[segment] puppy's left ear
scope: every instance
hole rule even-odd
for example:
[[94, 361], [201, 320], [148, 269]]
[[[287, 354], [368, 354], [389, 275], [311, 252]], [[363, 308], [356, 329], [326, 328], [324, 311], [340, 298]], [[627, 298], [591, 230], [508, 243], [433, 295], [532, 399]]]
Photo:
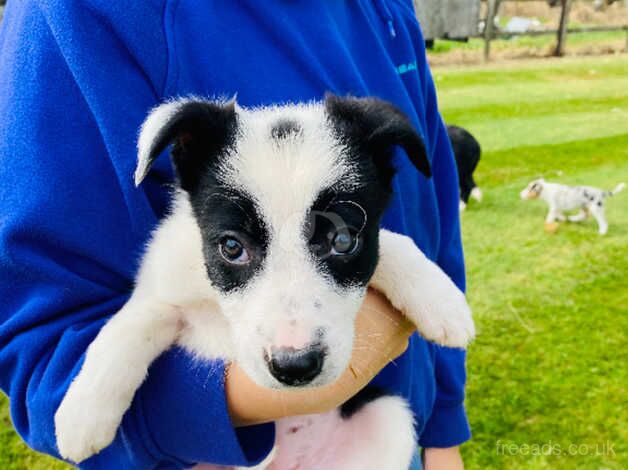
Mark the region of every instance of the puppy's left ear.
[[390, 181], [395, 172], [392, 164], [393, 146], [401, 146], [406, 152], [410, 160], [417, 169], [427, 177], [431, 177], [431, 169], [423, 141], [406, 115], [391, 103], [375, 98], [339, 97], [328, 93], [325, 98], [325, 108], [334, 125], [341, 135], [349, 140], [349, 144], [363, 154], [371, 157], [384, 181]]

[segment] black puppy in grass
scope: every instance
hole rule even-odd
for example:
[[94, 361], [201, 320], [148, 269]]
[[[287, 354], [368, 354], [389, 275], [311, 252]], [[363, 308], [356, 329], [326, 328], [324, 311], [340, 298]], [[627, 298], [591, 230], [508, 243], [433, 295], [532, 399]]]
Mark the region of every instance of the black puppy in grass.
[[458, 170], [460, 190], [460, 210], [463, 211], [468, 203], [470, 196], [479, 202], [482, 200], [482, 192], [474, 181], [473, 174], [480, 160], [481, 154], [481, 147], [478, 141], [466, 129], [453, 125], [448, 125], [447, 128], [448, 133], [456, 160]]

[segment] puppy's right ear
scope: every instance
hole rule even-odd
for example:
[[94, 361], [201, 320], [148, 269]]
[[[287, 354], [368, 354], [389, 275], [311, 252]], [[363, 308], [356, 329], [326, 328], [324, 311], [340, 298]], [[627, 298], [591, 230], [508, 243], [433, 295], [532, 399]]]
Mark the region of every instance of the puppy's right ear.
[[339, 97], [332, 94], [325, 94], [325, 108], [328, 115], [332, 120], [337, 132], [342, 133], [346, 142], [358, 149], [358, 154], [366, 156], [372, 160], [378, 171], [382, 181], [386, 186], [390, 186], [395, 171], [392, 161], [392, 148], [397, 145], [403, 148], [413, 165], [426, 177], [431, 177], [431, 169], [425, 146], [421, 137], [405, 114], [392, 104], [383, 100], [376, 98]]
[[165, 103], [153, 109], [141, 127], [138, 143], [138, 159], [134, 179], [137, 187], [148, 173], [155, 160], [168, 145], [173, 144], [171, 159], [182, 188], [188, 190], [195, 185], [202, 170], [217, 155], [233, 142], [237, 127], [237, 116], [234, 101], [224, 103], [188, 98]]

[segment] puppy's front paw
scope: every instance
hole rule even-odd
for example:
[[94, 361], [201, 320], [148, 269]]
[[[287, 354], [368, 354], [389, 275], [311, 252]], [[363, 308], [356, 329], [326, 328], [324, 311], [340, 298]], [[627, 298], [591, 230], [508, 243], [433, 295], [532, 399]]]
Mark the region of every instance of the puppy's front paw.
[[447, 275], [433, 262], [426, 257], [409, 237], [382, 230], [380, 234], [380, 257], [377, 268], [370, 284], [388, 297], [392, 304], [414, 323], [418, 330], [426, 339], [445, 346], [465, 348], [474, 337], [475, 331], [470, 309], [464, 295]]
[[108, 446], [114, 438], [126, 406], [113, 404], [113, 397], [107, 397], [103, 390], [96, 392], [88, 390], [80, 381], [75, 381], [70, 387], [55, 415], [55, 430], [58, 450], [61, 456], [74, 462], [79, 463]]
[[405, 314], [414, 321], [420, 334], [428, 340], [444, 346], [451, 347], [466, 348], [475, 335], [475, 328], [470, 309], [463, 294], [459, 291], [453, 293], [451, 291], [442, 297], [436, 297], [436, 301], [427, 303], [424, 297], [417, 300], [422, 307], [420, 315], [409, 312]]

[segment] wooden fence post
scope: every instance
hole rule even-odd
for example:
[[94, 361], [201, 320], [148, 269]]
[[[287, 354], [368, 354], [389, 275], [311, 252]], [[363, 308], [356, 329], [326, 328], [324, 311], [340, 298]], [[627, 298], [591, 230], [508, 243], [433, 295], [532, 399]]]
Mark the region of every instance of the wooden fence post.
[[569, 17], [572, 4], [572, 0], [561, 0], [562, 5], [560, 23], [558, 32], [557, 43], [554, 55], [559, 57], [564, 55], [565, 44], [567, 35], [567, 30], [569, 21]]
[[496, 15], [498, 6], [499, 0], [488, 0], [487, 9], [487, 13], [485, 21], [484, 34], [485, 43], [484, 46], [484, 61], [487, 62], [490, 60], [490, 43], [493, 38], [494, 34], [494, 19]]

